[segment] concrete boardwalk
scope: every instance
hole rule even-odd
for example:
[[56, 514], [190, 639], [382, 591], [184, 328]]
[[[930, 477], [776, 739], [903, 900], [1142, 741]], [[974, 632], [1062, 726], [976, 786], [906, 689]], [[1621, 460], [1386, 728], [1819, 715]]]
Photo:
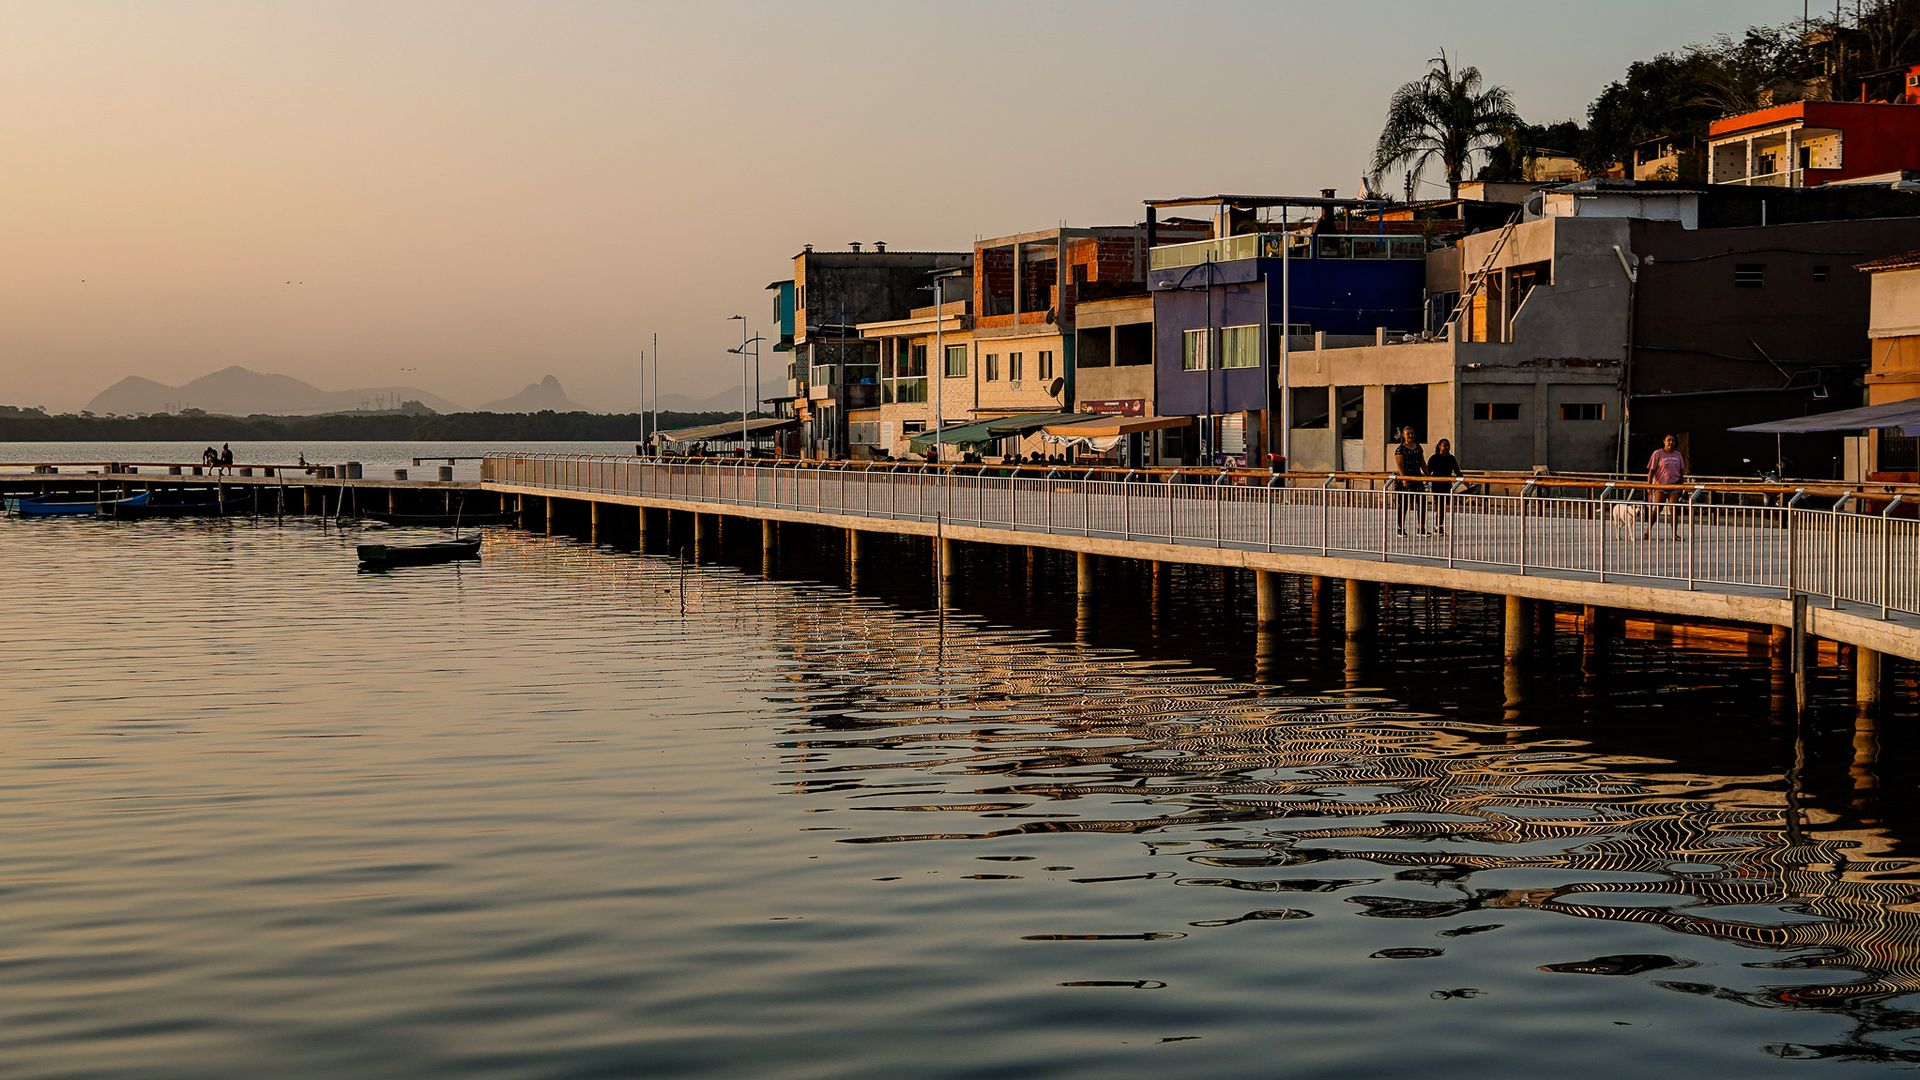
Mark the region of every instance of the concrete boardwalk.
[[498, 492], [802, 523], [832, 528], [1050, 548], [1087, 554], [1435, 587], [1686, 617], [1791, 627], [1797, 594], [1808, 599], [1801, 627], [1809, 634], [1920, 660], [1920, 521], [1761, 504], [1749, 493], [1667, 510], [1648, 535], [1647, 504], [1542, 496], [1398, 493], [1335, 486], [1283, 487], [1275, 483], [1174, 483], [1163, 479], [1081, 479], [1064, 469], [1050, 475], [1005, 476], [832, 466], [667, 463], [638, 458], [550, 455], [488, 457], [482, 486]]

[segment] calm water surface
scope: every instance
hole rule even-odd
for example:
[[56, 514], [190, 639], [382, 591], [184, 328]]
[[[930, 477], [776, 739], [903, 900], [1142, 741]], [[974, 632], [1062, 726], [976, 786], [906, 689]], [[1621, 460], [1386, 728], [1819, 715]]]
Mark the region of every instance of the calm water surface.
[[1911, 692], [1877, 730], [1830, 706], [1804, 726], [1769, 717], [1765, 665], [1740, 648], [1629, 643], [1593, 678], [1567, 638], [1507, 707], [1491, 609], [1399, 596], [1376, 651], [1352, 653], [1312, 630], [1303, 592], [1278, 643], [1244, 633], [1251, 601], [1209, 572], [1107, 570], [1099, 607], [1078, 613], [1044, 562], [977, 554], [944, 622], [904, 547], [850, 590], [838, 556], [791, 532], [775, 578], [759, 573], [757, 533], [737, 539], [736, 562], [682, 563], [502, 530], [488, 533], [483, 563], [357, 574], [348, 532], [310, 523], [0, 521], [0, 734], [0, 1071], [17, 1076], [1448, 1076], [1791, 1075], [1920, 1062]]

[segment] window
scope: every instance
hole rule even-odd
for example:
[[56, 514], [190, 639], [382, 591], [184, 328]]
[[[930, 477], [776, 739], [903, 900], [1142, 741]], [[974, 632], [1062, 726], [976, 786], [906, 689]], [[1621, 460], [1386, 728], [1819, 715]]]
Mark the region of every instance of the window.
[[1329, 425], [1329, 397], [1326, 386], [1291, 387], [1291, 424], [1296, 429], [1326, 429]]
[[1208, 366], [1207, 330], [1187, 330], [1182, 333], [1182, 370], [1187, 371], [1206, 370]]
[[1520, 406], [1518, 402], [1477, 402], [1472, 405], [1472, 418], [1477, 421], [1518, 421], [1520, 414]]
[[1260, 365], [1259, 327], [1254, 324], [1221, 328], [1221, 368], [1252, 368]]
[[1817, 283], [1824, 283], [1829, 280], [1830, 272], [1830, 266], [1826, 265], [1816, 265], [1812, 267], [1812, 280]]
[[903, 435], [916, 435], [925, 432], [928, 424], [924, 421], [914, 421], [910, 420], [901, 422], [901, 431]]
[[1734, 284], [1736, 288], [1760, 288], [1764, 286], [1764, 264], [1748, 263], [1735, 264], [1734, 271]]
[[1024, 363], [1023, 352], [1013, 352], [1008, 355], [1008, 375], [1009, 381], [1016, 382], [1022, 381], [1024, 373]]
[[945, 366], [944, 373], [945, 377], [953, 378], [964, 377], [967, 373], [967, 345], [946, 345], [945, 350]]
[[985, 357], [985, 380], [989, 382], [998, 382], [1000, 377], [998, 355], [989, 353]]
[[1038, 377], [1043, 380], [1051, 379], [1054, 375], [1053, 352], [1049, 350], [1043, 350], [1038, 353]]
[[927, 369], [928, 346], [924, 344], [914, 344], [911, 349], [911, 357], [906, 374], [913, 376], [925, 376]]
[[1560, 405], [1560, 420], [1565, 421], [1596, 421], [1605, 419], [1604, 404], [1599, 402], [1567, 402]]

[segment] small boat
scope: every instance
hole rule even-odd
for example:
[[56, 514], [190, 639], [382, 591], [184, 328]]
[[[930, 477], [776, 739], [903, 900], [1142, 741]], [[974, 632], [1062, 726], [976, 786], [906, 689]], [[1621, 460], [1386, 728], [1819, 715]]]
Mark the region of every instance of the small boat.
[[102, 500], [57, 500], [21, 497], [5, 499], [4, 506], [8, 512], [25, 517], [111, 516], [123, 508], [144, 506], [150, 498], [151, 492], [143, 492], [126, 498]]
[[478, 559], [481, 537], [476, 536], [468, 538], [408, 545], [396, 544], [357, 544], [357, 550], [362, 568], [379, 569], [401, 566], [427, 565], [460, 560]]

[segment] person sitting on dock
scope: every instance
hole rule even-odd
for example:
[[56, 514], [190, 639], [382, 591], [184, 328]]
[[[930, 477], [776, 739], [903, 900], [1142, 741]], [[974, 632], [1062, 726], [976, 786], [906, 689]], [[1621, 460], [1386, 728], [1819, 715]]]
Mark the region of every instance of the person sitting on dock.
[[223, 443], [222, 449], [219, 456], [219, 464], [223, 475], [230, 474], [234, 461], [234, 456], [229, 443]]

